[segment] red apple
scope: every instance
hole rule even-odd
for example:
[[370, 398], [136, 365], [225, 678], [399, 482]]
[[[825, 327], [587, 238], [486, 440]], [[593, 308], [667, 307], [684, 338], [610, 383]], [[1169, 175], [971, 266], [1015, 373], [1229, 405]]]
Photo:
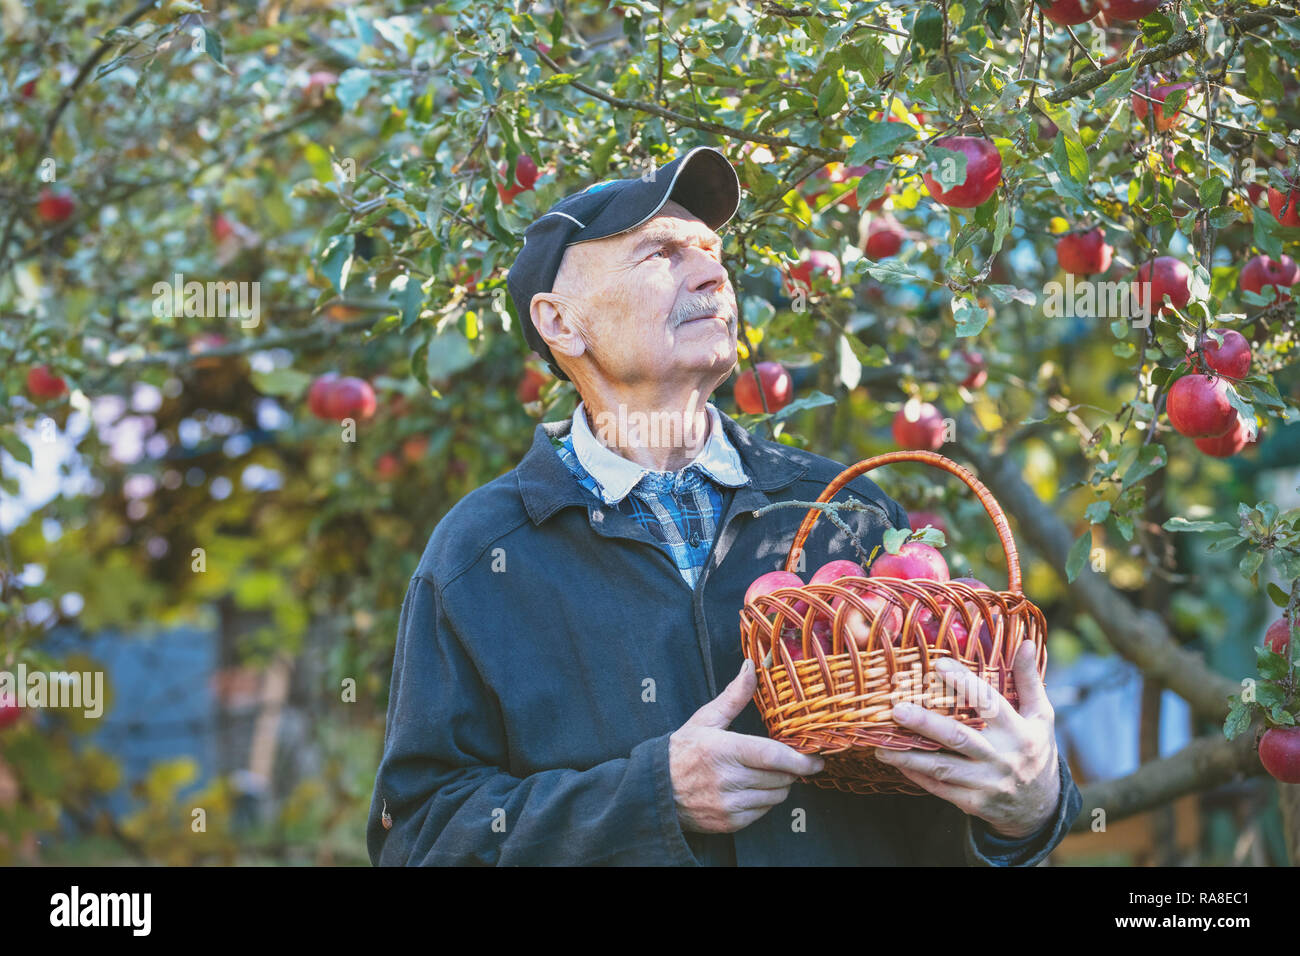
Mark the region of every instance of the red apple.
[[869, 592], [864, 589], [847, 585], [858, 595], [861, 602], [866, 605], [870, 613], [870, 619], [856, 607], [851, 605], [845, 616], [845, 632], [859, 649], [866, 650], [870, 642], [871, 621], [880, 620], [878, 636], [895, 643], [901, 630], [903, 618], [903, 607], [892, 598], [876, 592]]
[[44, 186], [40, 191], [37, 209], [39, 218], [43, 221], [49, 223], [56, 223], [65, 221], [72, 216], [75, 209], [75, 202], [70, 193], [64, 191], [56, 192]]
[[1232, 428], [1239, 414], [1229, 403], [1226, 392], [1227, 382], [1222, 377], [1211, 378], [1203, 374], [1195, 373], [1180, 377], [1170, 389], [1167, 398], [1167, 407], [1170, 423], [1175, 430], [1187, 437], [1196, 438], [1209, 438], [1221, 436]]
[[328, 391], [324, 403], [325, 417], [338, 421], [350, 418], [355, 419], [366, 419], [374, 414], [376, 406], [376, 397], [369, 383], [356, 377], [339, 378]]
[[883, 577], [907, 579], [926, 579], [940, 581], [949, 581], [949, 569], [941, 553], [935, 547], [916, 541], [908, 541], [902, 547], [897, 555], [882, 551], [873, 562], [869, 574], [870, 578]]
[[1261, 294], [1264, 286], [1274, 286], [1277, 290], [1274, 301], [1290, 297], [1289, 288], [1300, 281], [1300, 268], [1290, 256], [1282, 255], [1280, 261], [1262, 254], [1252, 257], [1243, 268], [1239, 278], [1239, 287], [1243, 290]]
[[41, 400], [57, 398], [64, 394], [68, 389], [64, 379], [53, 374], [48, 366], [42, 365], [31, 368], [27, 374], [26, 383], [28, 393], [32, 398]]
[[945, 428], [942, 416], [936, 407], [929, 403], [917, 403], [910, 401], [896, 413], [892, 425], [893, 438], [900, 448], [907, 449], [936, 451], [943, 445]]
[[[975, 636], [983, 647], [986, 660], [991, 656], [993, 649], [993, 638], [978, 608], [974, 602], [966, 602], [972, 617], [976, 622]], [[994, 590], [978, 579], [967, 577], [953, 578], [951, 582], [964, 584], [975, 590]], [[959, 647], [963, 656], [973, 656], [973, 645], [967, 642]], [[1001, 616], [1001, 611], [995, 607], [990, 607], [990, 615], [995, 624]]]
[[1265, 193], [1265, 186], [1253, 182], [1245, 184], [1244, 188], [1248, 204], [1254, 206], [1258, 204]]
[[[1152, 104], [1150, 100], [1155, 100], [1162, 104], [1173, 91], [1189, 89], [1194, 85], [1190, 83], [1158, 84], [1154, 81], [1149, 81], [1136, 89], [1138, 90], [1131, 95], [1131, 103], [1135, 115], [1140, 122], [1145, 122], [1147, 115]], [[1163, 132], [1179, 125], [1181, 109], [1174, 111], [1172, 115], [1166, 116], [1162, 105], [1154, 105], [1154, 123], [1157, 130]], [[1138, 94], [1146, 94], [1146, 97]]]
[[960, 208], [971, 208], [979, 206], [993, 195], [1002, 179], [1002, 161], [996, 146], [989, 140], [979, 137], [958, 136], [941, 138], [935, 141], [935, 146], [960, 152], [966, 156], [966, 177], [965, 182], [945, 190], [929, 171], [923, 174], [925, 185], [934, 199], [944, 205]]
[[744, 604], [751, 604], [760, 596], [770, 594], [779, 589], [804, 586], [804, 581], [796, 573], [783, 570], [777, 570], [762, 574], [751, 583], [744, 596]]
[[396, 476], [401, 470], [401, 464], [396, 456], [390, 453], [385, 453], [378, 458], [376, 462], [376, 472], [378, 477], [382, 480], [387, 480]]
[[1169, 296], [1170, 304], [1159, 309], [1163, 313], [1171, 312], [1173, 307], [1183, 308], [1190, 300], [1190, 287], [1191, 271], [1184, 263], [1173, 257], [1161, 256], [1142, 264], [1133, 285], [1133, 294], [1143, 314], [1149, 314], [1157, 303], [1161, 303], [1165, 295]]
[[901, 250], [905, 234], [903, 228], [891, 216], [873, 218], [868, 227], [863, 249], [866, 257], [873, 260], [878, 260], [896, 255]]
[[1064, 26], [1071, 26], [1083, 23], [1091, 19], [1100, 12], [1100, 7], [1095, 0], [1055, 0], [1042, 8], [1043, 16], [1053, 23]]
[[768, 361], [758, 363], [757, 370], [762, 383], [762, 396], [760, 396], [759, 389], [753, 370], [747, 370], [737, 379], [734, 389], [736, 402], [739, 409], [748, 414], [763, 414], [763, 397], [766, 398], [768, 412], [775, 412], [789, 404], [793, 396], [793, 384], [788, 372], [780, 363]]
[[26, 82], [20, 88], [20, 93], [23, 98], [28, 100], [32, 99], [35, 93], [36, 84], [36, 80], [34, 79]]
[[1300, 727], [1273, 727], [1265, 732], [1259, 743], [1259, 754], [1261, 762], [1270, 775], [1280, 782], [1293, 784], [1300, 783]]
[[1194, 441], [1195, 446], [1203, 453], [1218, 458], [1227, 458], [1241, 451], [1246, 445], [1251, 443], [1245, 423], [1239, 417], [1234, 427], [1224, 434], [1218, 437], [1200, 438]]
[[967, 389], [976, 389], [981, 387], [988, 379], [987, 364], [981, 353], [974, 351], [959, 350], [958, 354], [964, 359], [970, 370], [968, 375], [960, 383]]
[[1163, 0], [1100, 0], [1102, 10], [1108, 21], [1125, 21], [1129, 22], [1141, 20], [1159, 7]]
[[787, 292], [792, 295], [796, 288], [811, 289], [814, 275], [825, 275], [833, 285], [838, 283], [842, 275], [841, 266], [836, 256], [826, 250], [811, 250], [803, 258], [801, 262], [788, 268], [788, 275], [786, 283]]
[[[539, 176], [539, 172], [536, 162], [526, 154], [520, 154], [516, 160], [512, 185], [504, 187], [498, 182], [497, 187], [498, 194], [504, 202], [508, 204], [512, 202], [513, 198], [523, 192], [531, 190]], [[506, 179], [507, 169], [506, 165], [503, 161], [499, 168], [502, 177]]]
[[[1218, 344], [1212, 337], [1208, 336], [1202, 341], [1202, 349], [1207, 367], [1230, 379], [1238, 380], [1248, 376], [1252, 355], [1251, 348], [1245, 337], [1235, 330], [1230, 329], [1222, 331], [1223, 345]], [[1193, 365], [1194, 354], [1190, 352], [1186, 355], [1188, 366]]]
[[1282, 617], [1272, 623], [1268, 628], [1265, 635], [1264, 643], [1268, 645], [1273, 652], [1283, 656], [1287, 656], [1290, 639], [1290, 629], [1289, 624], [1285, 617]]
[[517, 387], [517, 398], [523, 405], [539, 400], [541, 388], [550, 380], [548, 376], [537, 370], [530, 367], [525, 369]]
[[211, 232], [214, 238], [219, 242], [228, 238], [234, 234], [234, 228], [231, 222], [222, 214], [218, 213], [213, 218], [211, 224]]
[[1061, 237], [1056, 244], [1058, 263], [1065, 272], [1075, 275], [1086, 275], [1102, 273], [1108, 270], [1111, 264], [1114, 250], [1105, 240], [1104, 232], [1099, 226], [1090, 230], [1073, 232]]
[[1270, 211], [1281, 225], [1292, 227], [1300, 226], [1300, 188], [1290, 188], [1286, 194], [1269, 185], [1268, 192], [1268, 200]]
[[[837, 186], [851, 183], [876, 168], [882, 168], [890, 165], [883, 161], [877, 161], [870, 165], [844, 166], [838, 163], [830, 163], [813, 175], [815, 179]], [[837, 203], [855, 211], [859, 209], [855, 182], [855, 187], [839, 196]], [[878, 198], [870, 202], [866, 208], [870, 211], [875, 211], [881, 208], [885, 199], [891, 192], [891, 187], [886, 184], [884, 193]], [[818, 189], [807, 196], [806, 201], [811, 206], [826, 193], [827, 189]], [[837, 188], [836, 193], [841, 193]]]
[[328, 409], [328, 398], [339, 378], [338, 373], [330, 372], [322, 375], [315, 379], [308, 391], [308, 407], [311, 413], [319, 418], [329, 418]]

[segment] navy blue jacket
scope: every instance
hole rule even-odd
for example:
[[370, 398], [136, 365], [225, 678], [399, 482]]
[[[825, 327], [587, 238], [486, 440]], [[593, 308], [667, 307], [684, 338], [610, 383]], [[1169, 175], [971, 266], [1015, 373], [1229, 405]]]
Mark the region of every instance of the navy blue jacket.
[[[553, 449], [571, 421], [542, 424], [519, 466], [459, 500], [434, 530], [404, 599], [395, 653], [385, 743], [367, 827], [368, 854], [375, 865], [452, 865], [634, 864], [647, 865], [1031, 865], [1060, 843], [1082, 804], [1064, 759], [1060, 760], [1061, 797], [1054, 820], [1027, 841], [1000, 844], [978, 820], [934, 795], [855, 795], [795, 782], [785, 802], [736, 834], [684, 833], [677, 818], [669, 773], [669, 736], [735, 677], [742, 663], [738, 614], [747, 585], [762, 572], [782, 567], [804, 510], [782, 508], [755, 519], [752, 511], [775, 500], [814, 500], [843, 467], [824, 457], [754, 436], [723, 413], [723, 425], [753, 481], [725, 495], [724, 514], [707, 564], [693, 592], [667, 553], [633, 520], [607, 507], [579, 486]], [[907, 513], [864, 476], [839, 493], [880, 504], [884, 512], [843, 512], [869, 552], [888, 526], [907, 527]], [[843, 533], [822, 519], [808, 538], [806, 568], [854, 554]], [[729, 729], [766, 735], [752, 700]]]

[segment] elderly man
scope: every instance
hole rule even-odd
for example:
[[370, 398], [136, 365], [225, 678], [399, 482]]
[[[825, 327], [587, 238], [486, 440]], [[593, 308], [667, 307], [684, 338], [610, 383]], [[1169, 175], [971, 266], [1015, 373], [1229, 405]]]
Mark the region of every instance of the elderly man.
[[[775, 500], [813, 500], [843, 468], [830, 459], [753, 436], [706, 400], [737, 364], [737, 304], [716, 233], [735, 213], [741, 195], [734, 169], [718, 150], [700, 146], [642, 178], [599, 183], [563, 200], [529, 227], [508, 283], [527, 341], [582, 398], [571, 420], [538, 425], [531, 448], [516, 468], [463, 498], [438, 525], [410, 582], [400, 619], [383, 753], [366, 834], [372, 862], [380, 864], [639, 864], [652, 865], [1035, 864], [1061, 840], [1082, 802], [1055, 744], [1052, 712], [1028, 651], [1014, 662], [1021, 712], [996, 695], [982, 733], [924, 708], [895, 708], [899, 722], [944, 744], [944, 751], [895, 753], [887, 758], [929, 795], [855, 795], [798, 781], [821, 771], [823, 761], [769, 739], [752, 702], [756, 674], [742, 662], [737, 615], [752, 579], [782, 565], [803, 512], [792, 507], [755, 518], [752, 511]], [[871, 549], [889, 527], [908, 527], [905, 511], [861, 476], [841, 491], [878, 507], [844, 514], [863, 545]], [[841, 532], [823, 520], [805, 542], [809, 566], [853, 553]], [[950, 680], [973, 687], [978, 678], [959, 665]]]

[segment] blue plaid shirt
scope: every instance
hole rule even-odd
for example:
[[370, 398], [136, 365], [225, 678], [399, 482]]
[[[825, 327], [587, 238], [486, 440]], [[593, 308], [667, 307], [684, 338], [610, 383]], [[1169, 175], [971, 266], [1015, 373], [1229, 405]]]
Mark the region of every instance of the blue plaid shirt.
[[712, 432], [698, 457], [677, 472], [649, 470], [619, 455], [596, 439], [588, 424], [583, 403], [578, 404], [570, 431], [556, 449], [561, 459], [583, 487], [599, 500], [635, 520], [669, 553], [687, 584], [694, 588], [710, 551], [724, 505], [722, 487], [735, 488], [749, 483], [737, 452], [726, 437], [714, 405], [706, 404]]

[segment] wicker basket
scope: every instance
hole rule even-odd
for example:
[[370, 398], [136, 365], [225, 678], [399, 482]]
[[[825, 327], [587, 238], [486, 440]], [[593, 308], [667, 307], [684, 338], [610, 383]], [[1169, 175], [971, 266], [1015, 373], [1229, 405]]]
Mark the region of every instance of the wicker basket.
[[[1034, 641], [1040, 679], [1046, 668], [1046, 625], [1042, 612], [1022, 594], [1018, 555], [1004, 513], [987, 489], [967, 470], [938, 453], [908, 450], [874, 457], [847, 468], [828, 485], [817, 501], [828, 502], [851, 480], [881, 466], [903, 462], [926, 463], [957, 476], [974, 491], [993, 521], [1005, 553], [1009, 587], [1004, 591], [978, 590], [960, 583], [888, 578], [844, 578], [832, 583], [779, 589], [744, 606], [740, 612], [743, 655], [755, 662], [757, 675], [756, 705], [771, 737], [801, 752], [823, 755], [826, 769], [804, 782], [856, 793], [925, 793], [897, 770], [875, 760], [875, 748], [940, 750], [940, 744], [902, 728], [892, 720], [892, 705], [904, 699], [952, 717], [979, 731], [986, 727], [975, 701], [962, 701], [933, 668], [939, 657], [955, 656], [1016, 706], [1018, 701], [1010, 665], [1023, 641]], [[794, 571], [807, 537], [822, 512], [813, 507], [805, 517], [792, 543], [784, 569]], [[862, 648], [850, 637], [846, 624], [854, 609], [861, 612], [870, 629]], [[800, 631], [803, 659], [796, 662], [778, 635], [794, 627]], [[876, 613], [868, 602], [873, 596], [877, 606], [894, 601], [902, 622], [896, 631], [884, 626], [900, 618]], [[830, 622], [831, 653], [826, 654], [812, 633], [817, 622], [822, 629]], [[977, 637], [982, 624], [991, 640], [991, 648]], [[928, 625], [932, 639], [927, 641], [922, 625]]]

